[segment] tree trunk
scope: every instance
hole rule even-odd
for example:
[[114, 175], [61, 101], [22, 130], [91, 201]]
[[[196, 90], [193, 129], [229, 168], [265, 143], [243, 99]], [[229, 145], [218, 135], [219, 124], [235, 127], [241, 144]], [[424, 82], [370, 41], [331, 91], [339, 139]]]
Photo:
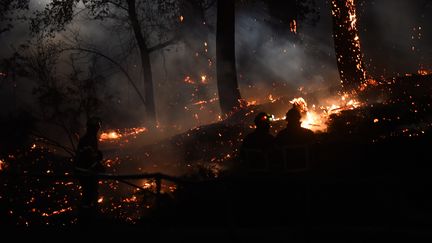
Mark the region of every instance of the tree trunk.
[[237, 81], [235, 51], [235, 0], [218, 0], [217, 7], [217, 26], [216, 47], [217, 77], [218, 93], [221, 110], [224, 115], [230, 114], [234, 110], [240, 106], [241, 97]]
[[153, 84], [151, 64], [150, 59], [150, 53], [147, 46], [146, 41], [142, 32], [137, 15], [136, 10], [135, 0], [127, 0], [128, 6], [128, 11], [129, 19], [131, 23], [140, 53], [142, 70], [143, 70], [145, 93], [144, 91], [145, 99], [145, 103], [146, 113], [148, 117], [148, 125], [155, 127], [156, 125], [156, 112], [155, 105]]
[[362, 55], [360, 45], [360, 40], [356, 24], [357, 22], [355, 0], [332, 0], [331, 4], [332, 8], [334, 42], [337, 61], [337, 65], [339, 72], [343, 91], [350, 92], [357, 90], [366, 78], [366, 73], [362, 61]]

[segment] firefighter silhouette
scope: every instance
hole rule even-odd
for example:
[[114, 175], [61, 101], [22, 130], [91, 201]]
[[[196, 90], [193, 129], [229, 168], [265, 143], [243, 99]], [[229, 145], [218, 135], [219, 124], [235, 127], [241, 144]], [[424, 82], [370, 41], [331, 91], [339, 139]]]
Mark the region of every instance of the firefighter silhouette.
[[242, 161], [250, 164], [253, 163], [260, 163], [257, 165], [252, 166], [259, 166], [259, 164], [263, 164], [267, 158], [265, 158], [267, 152], [273, 148], [274, 142], [274, 137], [270, 133], [270, 124], [272, 117], [264, 112], [262, 112], [256, 115], [254, 122], [257, 128], [253, 132], [249, 134], [244, 138], [243, 143], [240, 150], [240, 157]]
[[276, 137], [275, 141], [276, 145], [280, 146], [293, 145], [306, 145], [312, 143], [314, 140], [314, 134], [311, 130], [301, 127], [301, 113], [297, 107], [293, 107], [293, 108], [289, 110], [286, 114], [286, 121], [288, 122], [287, 127], [279, 132]]
[[75, 171], [79, 178], [79, 181], [82, 188], [82, 201], [80, 207], [81, 217], [80, 217], [83, 223], [88, 223], [93, 219], [97, 212], [98, 188], [98, 179], [93, 175], [96, 173], [105, 171], [101, 162], [102, 160], [102, 153], [98, 148], [98, 133], [101, 127], [101, 119], [94, 117], [89, 119], [88, 118], [86, 133], [79, 139], [75, 161]]

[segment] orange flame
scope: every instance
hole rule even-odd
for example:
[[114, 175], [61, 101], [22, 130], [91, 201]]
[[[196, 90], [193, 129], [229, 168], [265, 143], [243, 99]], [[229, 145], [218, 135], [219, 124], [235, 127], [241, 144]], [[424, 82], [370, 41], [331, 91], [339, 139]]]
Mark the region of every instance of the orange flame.
[[207, 76], [205, 75], [201, 75], [201, 82], [202, 84], [206, 84], [207, 82]]
[[45, 217], [50, 217], [56, 215], [58, 215], [64, 213], [68, 211], [72, 211], [72, 207], [67, 207], [69, 208], [66, 208], [54, 211], [51, 213], [42, 213], [42, 216]]
[[[300, 97], [294, 99], [289, 102], [298, 109], [299, 109], [302, 114], [302, 121], [301, 126], [304, 128], [310, 129], [313, 131], [325, 131], [327, 128], [327, 124], [328, 120], [332, 114], [338, 114], [345, 110], [351, 110], [361, 106], [361, 103], [355, 99], [350, 98], [348, 94], [343, 94], [338, 101], [337, 99], [337, 104], [332, 104], [328, 106], [320, 106], [319, 109], [314, 105], [309, 109], [308, 105], [304, 98]], [[280, 117], [278, 118], [274, 118], [273, 121], [285, 120], [285, 117]]]
[[2, 160], [0, 158], [0, 171], [4, 170], [6, 167], [6, 163]]
[[418, 75], [424, 76], [428, 75], [432, 75], [432, 70], [422, 69], [420, 69], [417, 71]]
[[195, 83], [191, 78], [190, 76], [186, 76], [184, 79], [184, 82], [187, 83], [191, 84], [195, 84]]
[[105, 132], [101, 133], [100, 138], [98, 138], [102, 141], [107, 140], [116, 140], [120, 138], [121, 137], [121, 133], [120, 135], [119, 133], [115, 131], [110, 131], [112, 132]]
[[111, 131], [103, 132], [100, 134], [99, 141], [111, 141], [120, 140], [118, 139], [129, 137], [138, 135], [144, 132], [148, 131], [147, 128], [143, 127], [138, 127], [134, 128], [129, 128], [115, 131]]
[[297, 34], [297, 25], [296, 20], [292, 20], [290, 23], [290, 31], [295, 34]]

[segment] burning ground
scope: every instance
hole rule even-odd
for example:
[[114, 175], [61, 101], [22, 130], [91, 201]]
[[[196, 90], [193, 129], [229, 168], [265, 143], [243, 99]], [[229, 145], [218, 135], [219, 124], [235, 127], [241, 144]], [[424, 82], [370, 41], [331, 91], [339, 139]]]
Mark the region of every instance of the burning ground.
[[[366, 175], [407, 172], [417, 168], [427, 168], [427, 160], [430, 156], [425, 148], [430, 143], [432, 120], [431, 96], [432, 92], [432, 76], [417, 74], [373, 82], [354, 97], [336, 95], [317, 104], [312, 103], [320, 95], [314, 94], [304, 94], [303, 98], [283, 97], [269, 99], [267, 103], [259, 104], [251, 101], [248, 105], [225, 120], [211, 124], [194, 128], [174, 136], [161, 136], [163, 128], [158, 131], [150, 131], [145, 128], [135, 128], [104, 131], [99, 137], [108, 173], [117, 174], [162, 172], [167, 174], [194, 181], [222, 180], [238, 163], [238, 150], [244, 136], [253, 130], [253, 118], [258, 112], [265, 111], [274, 115], [271, 132], [274, 135], [286, 126], [282, 115], [295, 104], [303, 106], [304, 120], [302, 126], [312, 129], [317, 135], [317, 143], [313, 146], [314, 162], [312, 166], [314, 173], [338, 176], [349, 176], [351, 172], [362, 171]], [[48, 181], [41, 177], [9, 177], [2, 180], [2, 195], [2, 209], [8, 209], [2, 213], [12, 224], [25, 225], [51, 224], [68, 225], [75, 224], [77, 207], [80, 196], [80, 189], [77, 181], [71, 180]], [[100, 197], [98, 202], [105, 216], [135, 223], [153, 210], [156, 185], [154, 180], [129, 180], [136, 187], [116, 181], [102, 180], [100, 184]], [[26, 174], [47, 175], [69, 175], [73, 173], [72, 161], [66, 157], [61, 156], [51, 148], [40, 145], [36, 142], [27, 149], [1, 159], [0, 167], [2, 175]], [[163, 181], [162, 192], [168, 201], [174, 202], [183, 189], [172, 182]], [[157, 135], [162, 138], [152, 144], [142, 145], [141, 141]], [[304, 102], [311, 99], [310, 105]]]

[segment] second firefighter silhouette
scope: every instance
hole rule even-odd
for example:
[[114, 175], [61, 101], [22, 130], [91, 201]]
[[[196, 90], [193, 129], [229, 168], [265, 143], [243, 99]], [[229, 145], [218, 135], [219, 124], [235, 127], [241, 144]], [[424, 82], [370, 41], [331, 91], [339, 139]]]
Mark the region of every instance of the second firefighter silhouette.
[[295, 171], [304, 171], [308, 170], [311, 162], [310, 144], [311, 146], [315, 139], [314, 133], [311, 130], [301, 127], [301, 113], [297, 107], [294, 107], [288, 111], [286, 115], [287, 127], [278, 133], [276, 137], [275, 142], [278, 152], [279, 159], [277, 161], [283, 163], [277, 166], [281, 166], [285, 170], [294, 172]]
[[314, 140], [314, 134], [311, 130], [301, 127], [301, 114], [298, 108], [294, 107], [286, 113], [286, 121], [288, 122], [287, 127], [279, 132], [276, 137], [275, 142], [277, 146], [296, 145], [306, 145], [311, 144]]
[[249, 134], [244, 138], [240, 153], [242, 161], [253, 167], [257, 167], [265, 166], [268, 162], [268, 158], [267, 153], [273, 148], [274, 144], [274, 137], [270, 133], [270, 128], [271, 116], [266, 113], [262, 112], [256, 116], [254, 121], [256, 128], [253, 132]]

